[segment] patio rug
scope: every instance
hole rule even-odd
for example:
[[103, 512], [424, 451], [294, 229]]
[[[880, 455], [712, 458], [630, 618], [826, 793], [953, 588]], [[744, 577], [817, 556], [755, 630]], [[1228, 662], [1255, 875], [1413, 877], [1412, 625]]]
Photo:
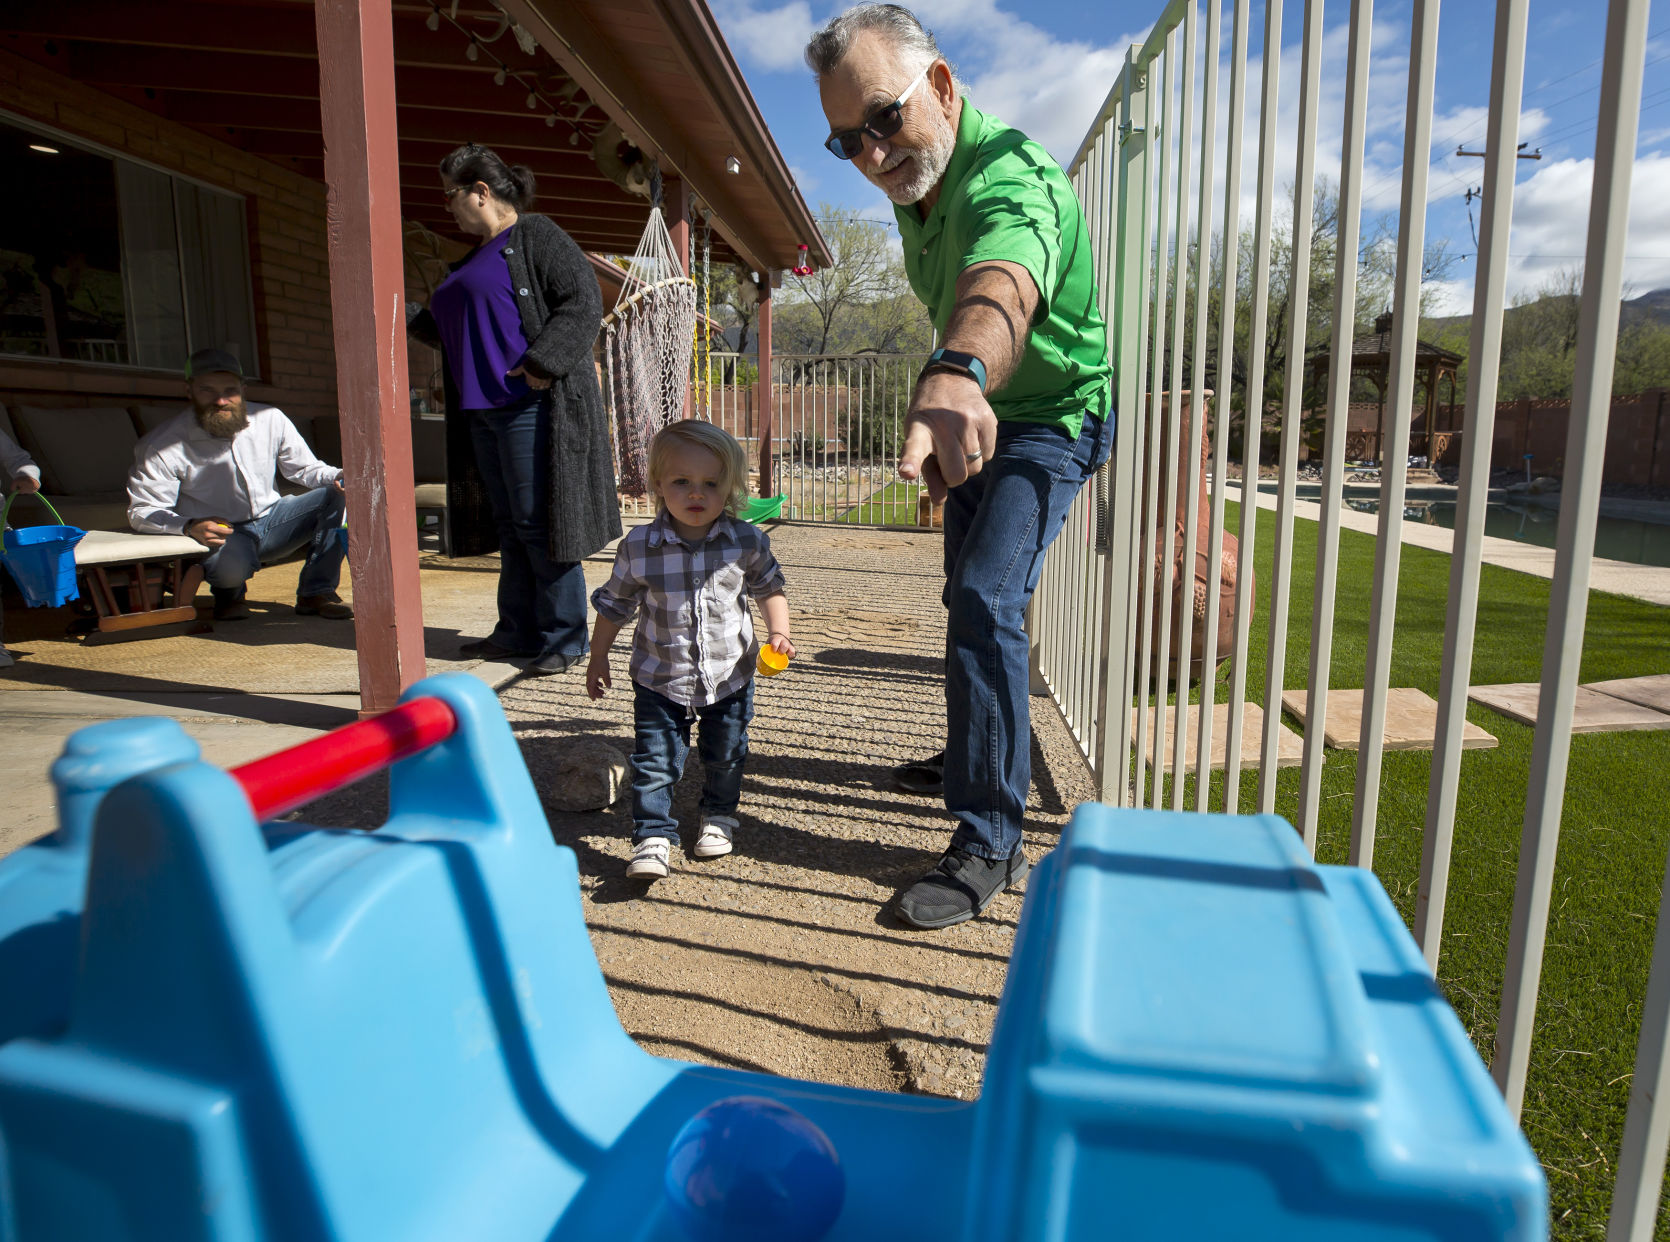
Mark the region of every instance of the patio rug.
[[[293, 607], [300, 560], [266, 567], [249, 582], [249, 620], [218, 623], [212, 633], [151, 637], [88, 645], [64, 631], [75, 618], [70, 609], [23, 609], [7, 603], [5, 643], [18, 663], [0, 676], [0, 691], [58, 689], [85, 692], [169, 692], [212, 691], [260, 694], [350, 694], [358, 692], [359, 676], [354, 622], [296, 616]], [[424, 555], [420, 568], [426, 661], [429, 674], [466, 668], [480, 661], [459, 658], [459, 643], [487, 634], [496, 619], [497, 556], [453, 560]], [[198, 596], [201, 618], [210, 618], [209, 593], [205, 588]], [[607, 566], [586, 565], [588, 578], [607, 572]], [[352, 592], [345, 582], [341, 595], [352, 603]]]

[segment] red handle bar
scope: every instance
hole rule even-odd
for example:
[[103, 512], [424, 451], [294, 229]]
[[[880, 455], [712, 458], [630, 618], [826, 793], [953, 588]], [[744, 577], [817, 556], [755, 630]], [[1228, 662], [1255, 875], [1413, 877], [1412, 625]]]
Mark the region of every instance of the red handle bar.
[[414, 699], [374, 718], [352, 724], [233, 769], [229, 773], [242, 785], [258, 822], [278, 817], [321, 796], [358, 781], [380, 769], [449, 738], [457, 730], [457, 718], [452, 708], [441, 698], [429, 697]]

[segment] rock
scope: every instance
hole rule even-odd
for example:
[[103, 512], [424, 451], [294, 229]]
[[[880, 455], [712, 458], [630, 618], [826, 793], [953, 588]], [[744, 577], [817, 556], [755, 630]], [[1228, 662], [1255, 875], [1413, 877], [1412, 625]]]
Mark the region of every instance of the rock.
[[626, 787], [628, 779], [628, 765], [625, 757], [618, 748], [602, 738], [581, 735], [554, 749], [542, 782], [545, 801], [554, 808], [572, 812], [602, 810], [611, 807]]

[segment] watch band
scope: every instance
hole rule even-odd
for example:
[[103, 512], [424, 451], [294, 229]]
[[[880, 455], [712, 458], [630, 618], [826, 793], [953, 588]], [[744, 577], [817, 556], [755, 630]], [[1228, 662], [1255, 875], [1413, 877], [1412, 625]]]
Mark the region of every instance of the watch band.
[[968, 376], [976, 382], [983, 395], [987, 390], [987, 370], [981, 359], [972, 354], [944, 348], [934, 350], [923, 369], [923, 374], [932, 369], [944, 369]]

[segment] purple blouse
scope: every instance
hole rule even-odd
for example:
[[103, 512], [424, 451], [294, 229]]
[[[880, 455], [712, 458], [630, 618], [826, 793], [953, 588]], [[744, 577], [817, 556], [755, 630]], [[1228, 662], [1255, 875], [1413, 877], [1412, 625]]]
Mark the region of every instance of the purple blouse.
[[483, 243], [435, 289], [430, 306], [463, 409], [500, 408], [523, 400], [531, 390], [520, 376], [507, 378], [506, 373], [521, 363], [527, 347], [506, 261], [497, 238]]

